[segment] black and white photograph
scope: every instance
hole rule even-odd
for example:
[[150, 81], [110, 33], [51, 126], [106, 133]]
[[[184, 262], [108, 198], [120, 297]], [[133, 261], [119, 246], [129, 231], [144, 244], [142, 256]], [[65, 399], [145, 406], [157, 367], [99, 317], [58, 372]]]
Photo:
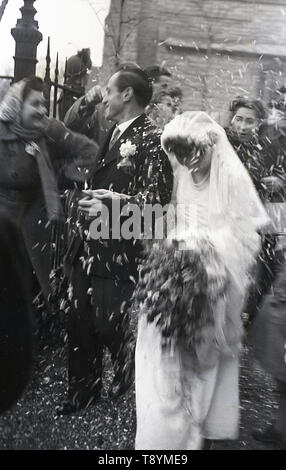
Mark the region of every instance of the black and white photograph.
[[0, 0], [0, 451], [95, 451], [94, 464], [121, 466], [191, 464], [190, 451], [227, 450], [286, 451], [286, 0]]

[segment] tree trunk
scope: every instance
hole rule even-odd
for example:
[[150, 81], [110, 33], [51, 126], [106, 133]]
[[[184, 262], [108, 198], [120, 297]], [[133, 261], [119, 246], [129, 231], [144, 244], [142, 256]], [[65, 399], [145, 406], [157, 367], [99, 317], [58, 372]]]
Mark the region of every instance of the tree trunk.
[[8, 0], [2, 0], [2, 2], [0, 8], [0, 23], [2, 18], [3, 17], [4, 11], [8, 3]]

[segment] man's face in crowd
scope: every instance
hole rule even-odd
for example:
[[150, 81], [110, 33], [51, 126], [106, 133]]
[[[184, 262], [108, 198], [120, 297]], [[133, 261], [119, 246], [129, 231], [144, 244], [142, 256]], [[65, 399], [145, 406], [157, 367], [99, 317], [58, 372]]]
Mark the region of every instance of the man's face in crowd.
[[233, 131], [235, 131], [238, 137], [241, 142], [249, 141], [253, 135], [257, 130], [259, 126], [259, 121], [254, 110], [243, 107], [237, 109], [231, 122], [231, 126]]
[[280, 92], [279, 97], [277, 100], [277, 109], [278, 109], [284, 112], [286, 111], [286, 93], [281, 93]]
[[167, 123], [173, 119], [175, 112], [174, 110], [175, 108], [174, 100], [169, 96], [167, 95], [162, 97], [157, 101], [152, 105], [148, 114], [151, 119], [161, 128], [163, 129]]
[[103, 99], [103, 104], [105, 108], [106, 118], [115, 122], [119, 121], [121, 115], [123, 111], [125, 106], [125, 102], [123, 99], [123, 93], [118, 90], [117, 82], [118, 78], [120, 72], [116, 72], [110, 79], [107, 85], [105, 95]]
[[174, 101], [172, 97], [168, 95], [164, 95], [160, 100], [158, 104], [158, 105], [162, 105], [167, 108], [171, 109], [173, 111], [175, 106]]
[[28, 94], [23, 104], [22, 113], [22, 123], [23, 127], [33, 130], [41, 130], [45, 128], [45, 116], [47, 112], [45, 100], [42, 92], [33, 90]]
[[161, 91], [167, 90], [172, 84], [172, 78], [166, 75], [160, 75], [156, 82], [153, 82], [153, 96]]

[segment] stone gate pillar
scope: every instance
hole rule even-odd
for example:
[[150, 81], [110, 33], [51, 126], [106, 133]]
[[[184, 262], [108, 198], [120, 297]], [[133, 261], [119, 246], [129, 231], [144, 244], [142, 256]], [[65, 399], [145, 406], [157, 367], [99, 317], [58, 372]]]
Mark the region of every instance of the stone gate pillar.
[[15, 61], [14, 70], [14, 81], [16, 82], [27, 76], [35, 75], [37, 60], [37, 47], [42, 39], [42, 35], [38, 28], [38, 22], [33, 19], [37, 11], [33, 5], [36, 0], [24, 0], [24, 5], [20, 10], [22, 14], [22, 18], [18, 19], [16, 27], [11, 30], [11, 33], [14, 38], [16, 43], [14, 61]]

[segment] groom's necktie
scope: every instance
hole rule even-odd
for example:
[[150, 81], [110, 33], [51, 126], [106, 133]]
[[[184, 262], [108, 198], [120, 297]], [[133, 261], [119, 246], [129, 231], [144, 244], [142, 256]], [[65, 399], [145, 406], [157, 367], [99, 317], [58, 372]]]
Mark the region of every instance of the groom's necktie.
[[119, 128], [116, 124], [116, 126], [112, 134], [109, 144], [109, 150], [111, 150], [111, 149], [115, 143], [118, 139], [121, 133]]

